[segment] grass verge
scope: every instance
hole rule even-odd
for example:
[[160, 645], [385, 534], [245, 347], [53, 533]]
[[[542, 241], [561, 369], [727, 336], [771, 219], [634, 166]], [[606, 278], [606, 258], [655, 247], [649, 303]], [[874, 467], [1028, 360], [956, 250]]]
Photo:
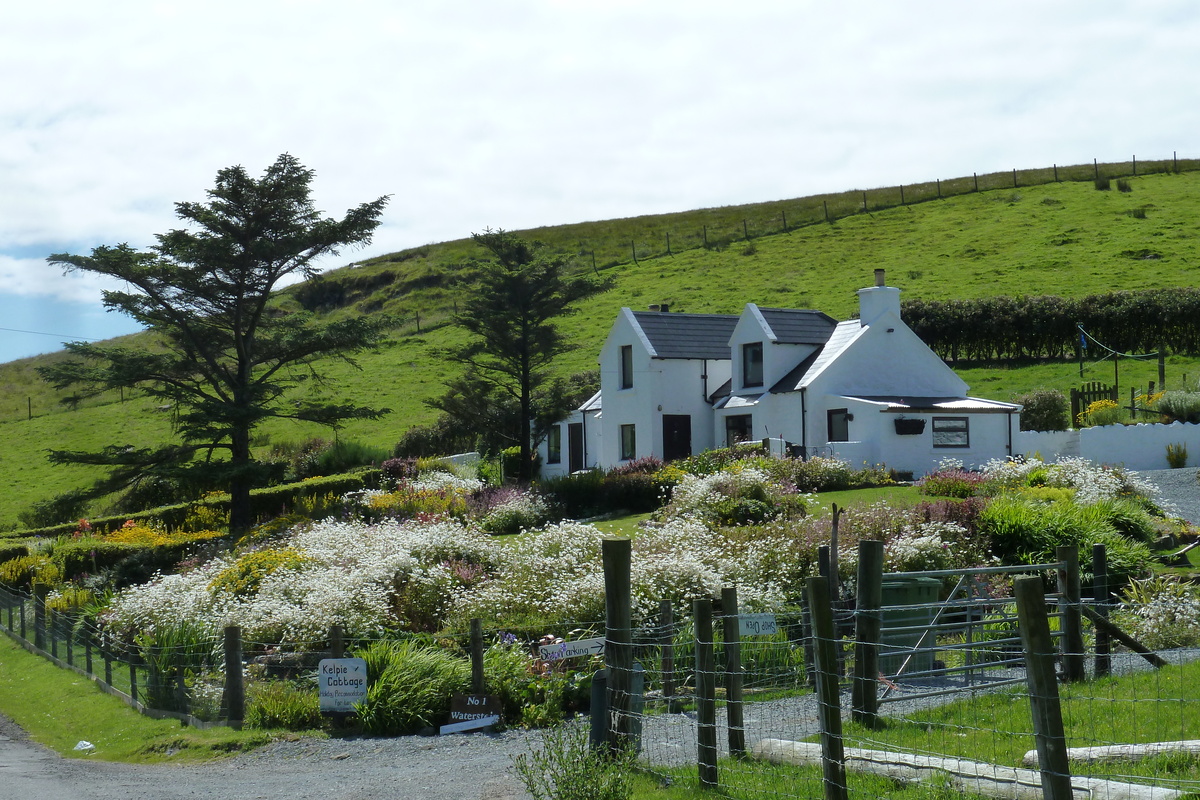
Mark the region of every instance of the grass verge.
[[[271, 734], [263, 731], [238, 731], [227, 728], [201, 730], [183, 726], [175, 720], [155, 720], [138, 713], [117, 699], [102, 692], [90, 681], [26, 651], [6, 636], [0, 635], [0, 711], [24, 729], [33, 740], [66, 757], [85, 757], [133, 763], [194, 762], [251, 750], [271, 742]], [[86, 756], [72, 749], [81, 740], [89, 741], [97, 747], [92, 755]]]

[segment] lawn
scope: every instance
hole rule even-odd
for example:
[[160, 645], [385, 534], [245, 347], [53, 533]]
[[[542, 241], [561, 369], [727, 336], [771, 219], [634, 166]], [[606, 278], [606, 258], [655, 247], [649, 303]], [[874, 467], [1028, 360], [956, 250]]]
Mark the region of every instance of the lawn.
[[[89, 680], [26, 651], [7, 636], [0, 634], [0, 710], [29, 733], [32, 739], [66, 757], [86, 757], [135, 763], [176, 762], [194, 762], [253, 749], [271, 741], [271, 735], [262, 731], [239, 731], [224, 727], [201, 730], [181, 726], [176, 720], [157, 720], [141, 715], [116, 698], [104, 693]], [[90, 741], [97, 749], [90, 755], [73, 749], [80, 740]]]

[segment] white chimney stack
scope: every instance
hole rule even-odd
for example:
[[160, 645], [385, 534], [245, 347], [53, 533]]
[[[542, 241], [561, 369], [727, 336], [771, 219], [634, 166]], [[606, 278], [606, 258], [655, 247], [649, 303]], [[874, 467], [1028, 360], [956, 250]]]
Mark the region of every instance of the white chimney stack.
[[874, 323], [882, 315], [891, 313], [899, 320], [900, 312], [899, 288], [885, 286], [885, 269], [874, 269], [875, 282], [874, 286], [861, 289], [857, 291], [860, 301], [860, 326], [866, 327]]

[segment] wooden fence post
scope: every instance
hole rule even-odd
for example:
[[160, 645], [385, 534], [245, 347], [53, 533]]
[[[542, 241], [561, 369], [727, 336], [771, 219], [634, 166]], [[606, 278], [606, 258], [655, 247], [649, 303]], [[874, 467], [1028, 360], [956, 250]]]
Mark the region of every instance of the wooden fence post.
[[46, 629], [46, 598], [50, 588], [44, 584], [38, 583], [33, 585], [34, 621], [34, 644], [36, 648], [45, 651], [46, 643], [45, 639]]
[[681, 704], [675, 693], [674, 627], [673, 608], [670, 599], [660, 600], [659, 620], [661, 659], [662, 693], [667, 705], [667, 713], [676, 713], [681, 710]]
[[878, 702], [879, 645], [881, 629], [882, 580], [884, 557], [883, 541], [874, 540], [860, 540], [858, 551], [856, 626], [854, 670], [852, 689], [852, 718], [866, 726], [873, 727], [877, 724]]
[[224, 705], [226, 709], [228, 721], [236, 727], [240, 725], [244, 718], [245, 698], [243, 680], [242, 649], [241, 630], [236, 626], [227, 626], [224, 631], [225, 680], [224, 695]]
[[725, 671], [726, 704], [729, 750], [732, 757], [739, 759], [745, 758], [745, 737], [743, 697], [743, 677], [741, 659], [740, 625], [737, 592], [736, 587], [724, 587], [721, 592], [723, 637], [726, 660]]
[[1037, 576], [1018, 577], [1014, 582], [1014, 594], [1017, 604], [1022, 644], [1025, 651], [1026, 671], [1044, 800], [1072, 800], [1072, 792], [1066, 743], [1055, 671], [1055, 649], [1050, 633], [1041, 578]]
[[345, 654], [344, 635], [343, 628], [339, 625], [332, 625], [329, 631], [330, 653], [331, 658], [336, 659], [344, 658]]
[[693, 600], [693, 614], [695, 634], [695, 665], [697, 737], [697, 755], [700, 783], [703, 788], [714, 788], [718, 786], [715, 686], [715, 659], [711, 600], [705, 598]]
[[484, 651], [482, 625], [480, 618], [471, 618], [470, 623], [470, 650], [472, 670], [472, 693], [478, 695], [485, 693]]
[[[1094, 544], [1092, 553], [1093, 581], [1093, 601], [1096, 612], [1107, 619], [1109, 596], [1106, 548], [1104, 544]], [[1094, 673], [1097, 678], [1109, 675], [1111, 671], [1111, 640], [1107, 629], [1097, 626], [1095, 630], [1095, 650]]]
[[812, 635], [817, 662], [816, 667], [818, 715], [822, 753], [824, 800], [848, 800], [840, 705], [837, 649], [835, 637], [832, 601], [825, 578], [819, 576], [807, 578], [807, 596], [812, 622]]
[[633, 743], [634, 723], [632, 716], [632, 685], [633, 655], [631, 627], [631, 539], [605, 539], [602, 543], [602, 560], [605, 580], [606, 622], [605, 662], [609, 673], [608, 694], [609, 724], [606, 744], [611, 752], [623, 751]]
[[49, 636], [51, 658], [58, 659], [58, 638], [57, 634], [58, 618], [59, 615], [51, 608], [47, 607], [45, 613], [45, 629]]
[[1077, 682], [1085, 679], [1085, 652], [1082, 633], [1081, 591], [1079, 571], [1078, 550], [1077, 545], [1063, 545], [1056, 548], [1056, 557], [1063, 564], [1058, 571], [1058, 586], [1061, 599], [1062, 653], [1064, 680], [1071, 682]]

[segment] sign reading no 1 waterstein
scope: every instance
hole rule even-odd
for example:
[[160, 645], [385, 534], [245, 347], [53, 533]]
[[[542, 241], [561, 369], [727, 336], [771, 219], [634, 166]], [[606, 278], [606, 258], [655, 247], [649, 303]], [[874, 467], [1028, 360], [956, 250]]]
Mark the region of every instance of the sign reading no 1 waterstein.
[[367, 692], [367, 669], [365, 661], [360, 658], [344, 658], [340, 659], [322, 659], [318, 666], [318, 684], [320, 712], [324, 714], [346, 714], [353, 713], [355, 704], [365, 700]]
[[453, 733], [476, 730], [497, 724], [500, 720], [500, 703], [497, 697], [487, 695], [455, 695], [451, 701], [450, 723], [440, 727], [439, 733], [443, 735]]
[[539, 646], [539, 653], [542, 661], [556, 661], [564, 659], [585, 656], [603, 655], [605, 650], [605, 637], [601, 637], [570, 642], [563, 642]]
[[755, 614], [739, 614], [739, 630], [741, 636], [766, 635], [775, 635], [778, 631], [778, 625], [774, 614], [767, 613], [759, 613]]

